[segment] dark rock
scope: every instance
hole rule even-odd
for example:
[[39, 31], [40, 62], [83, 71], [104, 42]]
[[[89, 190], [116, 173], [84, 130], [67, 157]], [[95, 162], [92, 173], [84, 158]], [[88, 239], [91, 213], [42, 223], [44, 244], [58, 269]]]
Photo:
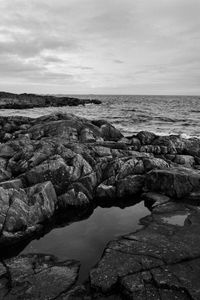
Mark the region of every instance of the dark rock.
[[194, 156], [200, 157], [200, 140], [196, 138], [190, 138], [192, 139], [185, 140], [184, 149], [185, 154], [191, 155]]
[[0, 298], [5, 300], [18, 299], [30, 300], [31, 299], [54, 299], [60, 296], [64, 292], [68, 292], [77, 279], [80, 265], [76, 260], [70, 260], [60, 261], [53, 256], [42, 254], [30, 254], [16, 257], [16, 258], [6, 260], [0, 264], [1, 275], [0, 282], [1, 287], [0, 292]]
[[142, 145], [148, 145], [153, 144], [151, 143], [155, 140], [156, 136], [154, 133], [146, 131], [142, 131], [138, 133], [137, 136], [140, 141]]
[[159, 206], [163, 204], [165, 204], [171, 201], [171, 198], [168, 197], [162, 194], [161, 194], [150, 192], [146, 193], [143, 193], [141, 196], [141, 198], [145, 200], [145, 204], [147, 207], [152, 209], [153, 208], [157, 206]]
[[14, 156], [15, 152], [15, 150], [8, 144], [1, 144], [0, 147], [0, 157], [5, 158], [10, 158]]
[[11, 178], [11, 172], [9, 172], [9, 171], [4, 169], [0, 167], [0, 182], [7, 180]]
[[186, 167], [190, 167], [189, 168], [193, 167], [194, 163], [195, 165], [195, 160], [193, 156], [187, 155], [176, 155], [174, 161], [175, 163], [183, 165]]
[[145, 171], [147, 172], [153, 169], [162, 169], [169, 168], [169, 164], [165, 161], [163, 159], [157, 158], [144, 158], [143, 161]]
[[100, 127], [101, 135], [105, 140], [112, 141], [116, 141], [121, 140], [119, 139], [123, 138], [123, 136], [120, 131], [116, 129], [116, 128], [109, 124], [105, 124]]
[[100, 200], [113, 199], [116, 197], [116, 188], [114, 186], [110, 185], [106, 185], [102, 183], [102, 184], [99, 185], [96, 190], [96, 198]]
[[133, 138], [129, 138], [131, 139], [129, 140], [131, 145], [134, 149], [134, 150], [139, 151], [139, 150], [141, 147], [141, 143], [139, 139], [135, 137], [131, 137]]
[[118, 198], [122, 198], [126, 196], [130, 196], [136, 194], [141, 193], [144, 183], [144, 176], [140, 175], [131, 175], [121, 180], [117, 181], [116, 186], [116, 194]]
[[200, 182], [200, 172], [191, 169], [169, 168], [170, 169], [158, 170], [153, 170], [148, 173], [146, 179], [146, 186], [148, 190], [162, 193], [170, 197], [181, 198], [188, 195], [190, 192], [194, 191], [199, 188]]
[[183, 139], [179, 136], [173, 135], [169, 135], [171, 136], [160, 136], [156, 138], [153, 142], [153, 145], [166, 146], [169, 154], [173, 154], [180, 153], [180, 154], [184, 151], [185, 147], [185, 142], [187, 141]]
[[187, 202], [192, 203], [190, 204], [199, 206], [200, 204], [200, 191], [194, 191], [196, 192], [192, 192], [187, 196], [186, 196], [184, 200]]
[[24, 109], [36, 107], [63, 106], [71, 106], [84, 105], [90, 103], [97, 104], [101, 104], [101, 100], [91, 99], [81, 99], [69, 97], [60, 97], [47, 95], [27, 94], [26, 93], [22, 94], [17, 94], [2, 92], [0, 92], [0, 108], [3, 109]]

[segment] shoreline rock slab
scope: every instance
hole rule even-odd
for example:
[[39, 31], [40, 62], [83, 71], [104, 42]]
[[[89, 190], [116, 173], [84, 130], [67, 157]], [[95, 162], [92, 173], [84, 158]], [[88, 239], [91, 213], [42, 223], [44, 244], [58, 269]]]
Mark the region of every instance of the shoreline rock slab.
[[78, 276], [80, 265], [78, 261], [72, 260], [60, 261], [55, 257], [51, 255], [39, 254], [30, 254], [28, 255], [22, 255], [15, 258], [6, 260], [0, 263], [0, 298], [7, 300], [15, 300], [20, 299], [29, 300], [33, 299], [34, 300], [54, 299], [58, 297], [63, 293], [68, 291], [75, 283]]
[[[105, 293], [112, 293], [118, 291], [121, 295], [130, 299], [200, 299], [199, 281], [200, 269], [200, 220], [200, 212], [198, 208], [196, 209], [178, 205], [176, 210], [176, 204], [173, 205], [175, 209], [169, 208], [169, 212], [166, 214], [168, 204], [165, 204], [166, 208], [162, 207], [150, 216], [144, 219], [146, 227], [139, 231], [122, 237], [109, 243], [106, 248], [100, 261], [97, 265], [90, 273], [90, 283], [93, 289]], [[165, 217], [172, 218], [187, 210], [187, 214], [185, 222], [183, 226], [173, 225], [165, 221]]]

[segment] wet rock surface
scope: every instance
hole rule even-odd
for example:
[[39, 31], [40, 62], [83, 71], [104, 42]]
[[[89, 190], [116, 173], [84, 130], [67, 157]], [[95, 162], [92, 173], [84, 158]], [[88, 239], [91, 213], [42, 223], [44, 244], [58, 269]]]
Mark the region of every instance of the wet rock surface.
[[[46, 95], [28, 94], [16, 94], [4, 92], [0, 92], [0, 108], [3, 109], [25, 109], [37, 107], [62, 106], [75, 106], [89, 104], [87, 103], [101, 104], [100, 100], [91, 99], [93, 100], [87, 99], [80, 99], [72, 97], [62, 97]], [[7, 128], [9, 128], [8, 125]]]
[[[123, 203], [129, 198], [140, 197], [152, 212], [151, 216], [141, 221], [146, 226], [142, 231], [127, 235], [109, 243], [100, 262], [91, 272], [88, 283], [81, 287], [77, 287], [69, 292], [67, 287], [62, 286], [62, 295], [55, 288], [56, 295], [52, 294], [45, 299], [103, 299], [103, 293], [114, 295], [115, 299], [119, 297], [131, 299], [200, 299], [199, 290], [197, 284], [199, 276], [200, 238], [199, 210], [200, 178], [200, 140], [196, 138], [184, 139], [179, 136], [158, 136], [152, 133], [142, 131], [135, 136], [125, 137], [109, 123], [104, 121], [91, 121], [68, 114], [54, 114], [34, 119], [23, 117], [0, 117], [0, 251], [6, 252], [9, 247], [17, 247], [21, 244], [39, 235], [52, 221], [57, 214], [62, 213], [75, 209], [77, 213], [90, 207], [94, 208], [98, 203], [105, 202], [108, 206], [114, 203]], [[23, 260], [17, 256], [11, 260], [12, 264], [23, 265]], [[4, 284], [10, 275], [2, 276], [3, 295], [7, 295]], [[39, 299], [35, 292], [23, 299]], [[184, 215], [186, 216], [182, 225], [174, 224], [175, 220], [180, 220]], [[5, 270], [5, 255], [2, 264], [3, 275]], [[48, 282], [44, 280], [44, 287], [48, 290]], [[30, 284], [34, 288], [34, 279]]]

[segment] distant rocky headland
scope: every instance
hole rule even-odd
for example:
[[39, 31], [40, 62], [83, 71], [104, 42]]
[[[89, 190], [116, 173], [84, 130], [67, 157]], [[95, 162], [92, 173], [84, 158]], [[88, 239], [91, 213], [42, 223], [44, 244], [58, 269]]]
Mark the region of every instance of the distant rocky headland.
[[[0, 139], [0, 243], [1, 258], [0, 299], [104, 299], [108, 296], [112, 299], [186, 299], [200, 299], [199, 281], [200, 265], [200, 139], [196, 138], [185, 139], [177, 135], [161, 136], [145, 131], [126, 137], [108, 122], [101, 120], [92, 121], [69, 114], [55, 114], [34, 119], [25, 117], [0, 117], [1, 134]], [[152, 214], [140, 221], [145, 226], [142, 230], [127, 234], [110, 242], [107, 246], [99, 262], [91, 271], [87, 282], [74, 287], [78, 276], [80, 264], [72, 259], [60, 262], [52, 255], [37, 254], [21, 255], [10, 258], [12, 252], [18, 254], [29, 241], [42, 235], [55, 226], [55, 220], [64, 215], [67, 219], [72, 209], [76, 212], [83, 212], [90, 207], [94, 208], [101, 203], [110, 206], [116, 203], [124, 203], [130, 198], [135, 199], [139, 197], [149, 208]], [[177, 218], [181, 215], [184, 219], [183, 224], [170, 223], [170, 218]]]
[[83, 105], [91, 103], [96, 104], [101, 104], [101, 100], [89, 99], [81, 99], [72, 97], [68, 97], [47, 95], [27, 94], [28, 93], [18, 94], [11, 93], [5, 92], [0, 92], [0, 109], [25, 109], [37, 107], [49, 107], [54, 106], [52, 107], [67, 106], [74, 106]]

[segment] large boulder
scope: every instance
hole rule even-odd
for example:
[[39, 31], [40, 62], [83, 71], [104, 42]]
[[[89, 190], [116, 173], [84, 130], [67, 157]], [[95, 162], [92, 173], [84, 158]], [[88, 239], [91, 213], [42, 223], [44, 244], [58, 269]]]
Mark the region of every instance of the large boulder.
[[25, 177], [29, 184], [30, 185], [31, 185], [43, 182], [48, 180], [52, 182], [58, 194], [67, 189], [67, 187], [69, 184], [70, 180], [70, 176], [72, 176], [73, 172], [73, 166], [69, 166], [67, 165], [62, 157], [58, 155], [55, 155], [48, 160], [26, 172]]
[[178, 153], [182, 154], [185, 148], [185, 144], [186, 140], [177, 135], [171, 135], [169, 136], [159, 136], [153, 141], [152, 145], [166, 146], [168, 150], [168, 153], [172, 154], [177, 153]]
[[37, 230], [37, 226], [43, 223], [49, 219], [55, 213], [57, 202], [57, 197], [55, 191], [51, 182], [45, 182], [26, 189], [5, 189], [0, 186], [0, 228], [2, 234], [0, 238], [0, 242], [1, 246], [4, 246], [4, 243], [11, 242], [19, 237], [20, 238], [24, 237], [35, 230]]
[[116, 186], [116, 194], [118, 198], [122, 198], [127, 196], [131, 196], [136, 194], [141, 193], [144, 183], [144, 176], [140, 175], [130, 175], [121, 180], [117, 181]]
[[195, 162], [195, 160], [193, 156], [189, 155], [176, 155], [174, 161], [175, 163], [183, 165], [186, 167], [189, 167], [190, 168], [194, 166]]
[[116, 141], [120, 140], [123, 136], [121, 132], [113, 126], [110, 124], [109, 123], [102, 125], [100, 128], [101, 135], [104, 139], [105, 140], [112, 141]]
[[168, 168], [170, 169], [157, 170], [153, 170], [148, 173], [146, 179], [146, 188], [150, 191], [154, 191], [163, 193], [168, 196], [171, 197], [180, 198], [184, 197], [189, 194], [193, 191], [198, 190], [200, 189], [200, 172], [192, 169], [180, 168]]
[[143, 174], [144, 172], [144, 168], [143, 161], [141, 160], [135, 159], [137, 158], [134, 158], [127, 160], [121, 167], [116, 177], [117, 180], [120, 180], [130, 175]]
[[116, 197], [116, 188], [114, 186], [110, 185], [107, 185], [102, 183], [97, 187], [96, 192], [96, 194], [95, 195], [98, 200], [102, 200], [113, 199]]
[[142, 145], [148, 145], [153, 144], [151, 143], [155, 140], [156, 136], [154, 133], [146, 131], [140, 131], [137, 135], [137, 137], [140, 141]]
[[28, 198], [29, 212], [29, 220], [28, 220], [30, 224], [41, 223], [50, 218], [55, 212], [57, 204], [57, 198], [54, 187], [50, 181], [47, 181], [28, 188], [26, 189], [26, 193]]
[[10, 144], [1, 144], [0, 147], [0, 157], [3, 158], [11, 158], [15, 153], [16, 152]]
[[145, 171], [147, 172], [153, 169], [162, 169], [169, 168], [169, 164], [164, 160], [159, 158], [144, 158], [143, 161]]

